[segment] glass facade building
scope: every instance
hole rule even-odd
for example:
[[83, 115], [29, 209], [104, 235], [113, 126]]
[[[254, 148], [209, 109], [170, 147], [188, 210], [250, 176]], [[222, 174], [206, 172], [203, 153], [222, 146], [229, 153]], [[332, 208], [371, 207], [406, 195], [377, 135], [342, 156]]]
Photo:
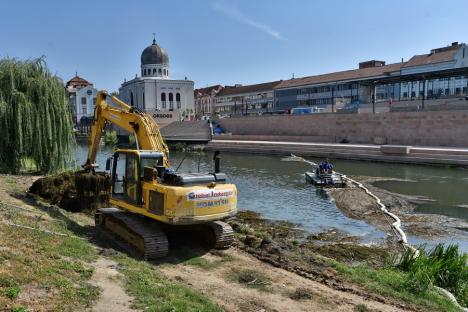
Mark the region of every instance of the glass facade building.
[[414, 56], [406, 62], [385, 65], [385, 62], [376, 60], [359, 63], [359, 69], [294, 79], [284, 81], [275, 87], [275, 109], [282, 110], [305, 106], [326, 107], [331, 105], [355, 103], [364, 104], [375, 102], [388, 101], [391, 97], [392, 101], [403, 101], [423, 99], [428, 100], [468, 96], [468, 47], [464, 44], [454, 43], [450, 46], [431, 50], [430, 54], [418, 55]]

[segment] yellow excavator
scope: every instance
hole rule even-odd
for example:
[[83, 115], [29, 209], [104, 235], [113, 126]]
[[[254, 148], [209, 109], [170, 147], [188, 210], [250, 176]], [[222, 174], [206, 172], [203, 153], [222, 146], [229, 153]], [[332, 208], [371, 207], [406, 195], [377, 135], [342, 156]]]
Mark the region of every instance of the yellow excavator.
[[167, 232], [175, 229], [200, 231], [213, 247], [219, 249], [229, 248], [232, 244], [234, 237], [232, 228], [222, 220], [237, 214], [237, 190], [235, 185], [226, 183], [226, 175], [219, 172], [219, 158], [215, 156], [215, 170], [211, 173], [179, 173], [170, 166], [168, 148], [161, 135], [155, 120], [147, 113], [130, 106], [114, 96], [109, 95], [106, 91], [100, 91], [97, 95], [87, 160], [83, 167], [89, 171], [94, 171], [99, 144], [105, 124], [110, 123], [134, 135], [135, 139], [136, 149], [118, 149], [106, 160], [106, 169], [110, 174], [110, 187], [109, 202], [112, 207], [98, 209], [95, 215], [95, 224], [98, 229], [126, 242], [138, 251], [147, 259], [161, 258], [167, 255], [169, 247]]

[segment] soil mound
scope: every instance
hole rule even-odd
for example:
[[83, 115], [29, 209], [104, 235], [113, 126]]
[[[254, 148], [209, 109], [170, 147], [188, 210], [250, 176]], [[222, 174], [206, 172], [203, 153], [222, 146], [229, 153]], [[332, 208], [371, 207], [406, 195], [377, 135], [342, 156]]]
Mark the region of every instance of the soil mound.
[[56, 175], [46, 176], [35, 181], [30, 188], [29, 192], [37, 195], [66, 210], [74, 212], [84, 211], [91, 212], [100, 207], [107, 205], [109, 197], [108, 195], [110, 188], [110, 176], [104, 172], [92, 173], [81, 171], [74, 172], [68, 171]]

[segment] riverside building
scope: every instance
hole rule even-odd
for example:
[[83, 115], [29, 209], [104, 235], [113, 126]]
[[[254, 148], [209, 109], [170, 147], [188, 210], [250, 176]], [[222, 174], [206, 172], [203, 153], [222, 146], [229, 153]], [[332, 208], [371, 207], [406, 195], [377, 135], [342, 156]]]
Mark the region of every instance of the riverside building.
[[66, 89], [68, 93], [68, 101], [70, 110], [72, 115], [72, 119], [74, 124], [79, 124], [83, 121], [86, 123], [90, 122], [86, 119], [93, 117], [96, 100], [97, 91], [94, 87], [93, 84], [84, 79], [80, 77], [76, 73], [75, 77], [71, 78], [66, 84]]
[[194, 100], [194, 82], [185, 78], [184, 80], [170, 79], [169, 57], [167, 51], [156, 43], [154, 38], [152, 44], [144, 49], [141, 55], [141, 76], [128, 81], [124, 81], [119, 89], [119, 98], [130, 105], [143, 110], [151, 114], [160, 125], [164, 125], [174, 121], [184, 120], [193, 118], [195, 113]]
[[196, 89], [194, 91], [195, 107], [196, 117], [201, 118], [204, 116], [209, 116], [213, 115], [214, 111], [215, 98], [217, 94], [225, 88], [220, 85], [215, 85], [213, 86], [209, 86], [204, 88]]
[[274, 110], [274, 88], [281, 82], [279, 81], [243, 86], [241, 85], [230, 86], [226, 86], [223, 90], [219, 92], [215, 98], [215, 103], [214, 110], [217, 115], [239, 115], [260, 114]]
[[334, 111], [338, 107], [349, 104], [366, 104], [380, 102], [406, 101], [421, 100], [423, 107], [425, 101], [444, 99], [463, 98], [468, 95], [468, 48], [466, 44], [454, 42], [450, 46], [433, 49], [427, 54], [413, 56], [407, 61], [391, 64], [387, 64], [383, 61], [374, 60], [360, 63], [358, 69], [293, 79], [283, 81], [275, 87], [275, 110], [283, 110], [303, 106], [326, 107]]

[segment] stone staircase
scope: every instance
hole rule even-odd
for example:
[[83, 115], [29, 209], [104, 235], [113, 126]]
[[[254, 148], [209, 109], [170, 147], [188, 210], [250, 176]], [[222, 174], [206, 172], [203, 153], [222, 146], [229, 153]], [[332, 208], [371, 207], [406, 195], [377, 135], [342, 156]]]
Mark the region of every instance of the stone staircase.
[[[294, 154], [300, 156], [355, 160], [365, 160], [400, 163], [409, 163], [439, 165], [449, 165], [464, 166], [468, 167], [468, 149], [464, 148], [419, 147], [411, 147], [395, 146], [395, 153], [387, 148], [383, 148], [379, 145], [339, 144], [329, 143], [313, 143], [291, 142], [245, 141], [221, 140], [212, 140], [207, 146], [206, 150], [211, 150], [263, 154], [286, 155]], [[383, 147], [390, 147], [387, 145], [383, 145]], [[399, 152], [403, 150], [408, 152]]]
[[162, 135], [165, 140], [169, 142], [190, 142], [205, 143], [211, 140], [211, 132], [209, 124], [207, 121], [177, 121], [167, 125], [160, 129]]

